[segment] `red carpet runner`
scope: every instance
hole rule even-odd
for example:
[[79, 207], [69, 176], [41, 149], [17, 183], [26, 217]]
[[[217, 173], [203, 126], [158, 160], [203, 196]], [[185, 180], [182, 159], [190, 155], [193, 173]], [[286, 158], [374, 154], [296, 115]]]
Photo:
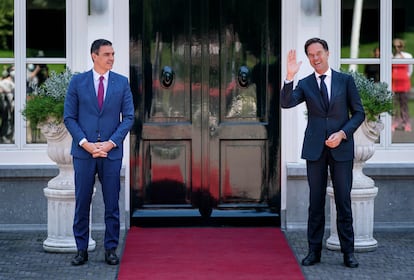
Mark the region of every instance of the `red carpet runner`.
[[119, 271], [119, 280], [135, 279], [140, 280], [148, 279], [155, 280], [228, 280], [244, 279], [248, 280], [285, 279], [304, 279], [301, 269], [282, 232], [277, 228], [144, 228], [134, 228], [129, 229]]

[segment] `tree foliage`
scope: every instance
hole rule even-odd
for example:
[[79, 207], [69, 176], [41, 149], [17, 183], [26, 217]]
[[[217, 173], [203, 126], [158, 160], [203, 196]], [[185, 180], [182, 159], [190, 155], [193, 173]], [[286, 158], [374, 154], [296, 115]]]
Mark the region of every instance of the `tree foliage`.
[[12, 42], [13, 38], [13, 33], [14, 27], [13, 29], [14, 23], [13, 25], [14, 19], [14, 1], [12, 0], [1, 0], [0, 3], [0, 49], [10, 49], [13, 47], [8, 45], [9, 42]]

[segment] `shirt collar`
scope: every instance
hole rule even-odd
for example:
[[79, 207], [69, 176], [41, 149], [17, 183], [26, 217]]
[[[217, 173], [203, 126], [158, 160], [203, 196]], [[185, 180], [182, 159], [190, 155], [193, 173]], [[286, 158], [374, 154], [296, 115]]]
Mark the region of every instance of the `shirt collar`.
[[100, 75], [101, 76], [104, 76], [104, 78], [107, 82], [108, 79], [109, 73], [109, 71], [108, 71], [102, 75], [101, 75], [98, 73], [93, 69], [92, 68], [94, 80], [99, 80]]
[[317, 72], [314, 72], [316, 78], [318, 78], [322, 75], [326, 75], [327, 77], [331, 77], [332, 75], [332, 71], [330, 67], [326, 72], [322, 74], [318, 74]]

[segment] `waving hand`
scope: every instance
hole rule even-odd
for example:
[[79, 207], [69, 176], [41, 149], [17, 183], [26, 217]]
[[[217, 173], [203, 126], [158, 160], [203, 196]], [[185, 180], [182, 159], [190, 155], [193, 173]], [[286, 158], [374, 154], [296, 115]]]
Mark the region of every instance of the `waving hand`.
[[287, 74], [286, 79], [289, 80], [293, 80], [294, 78], [294, 77], [299, 70], [302, 63], [302, 61], [297, 62], [296, 55], [296, 50], [293, 49], [288, 52], [287, 61]]

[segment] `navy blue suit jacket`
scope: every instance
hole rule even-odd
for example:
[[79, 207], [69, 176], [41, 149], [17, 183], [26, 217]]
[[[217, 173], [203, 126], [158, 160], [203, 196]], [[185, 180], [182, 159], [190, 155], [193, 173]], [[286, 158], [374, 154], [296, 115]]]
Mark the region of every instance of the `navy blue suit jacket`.
[[92, 70], [80, 74], [74, 75], [68, 88], [64, 106], [64, 122], [73, 139], [71, 154], [75, 157], [85, 159], [92, 158], [92, 156], [78, 144], [84, 138], [91, 142], [112, 140], [116, 145], [108, 154], [108, 159], [121, 159], [123, 155], [123, 141], [133, 125], [134, 119], [134, 109], [130, 87], [126, 77], [111, 71], [109, 72], [107, 89], [102, 110], [99, 110], [96, 92], [94, 85]]
[[282, 108], [291, 108], [303, 102], [306, 102], [308, 123], [305, 132], [302, 153], [302, 158], [308, 160], [314, 161], [319, 159], [325, 146], [325, 141], [331, 134], [342, 130], [345, 132], [347, 139], [342, 141], [338, 147], [331, 149], [331, 153], [334, 159], [338, 161], [343, 161], [352, 160], [354, 156], [354, 145], [353, 134], [355, 131], [365, 119], [365, 114], [357, 88], [353, 79], [350, 75], [332, 70], [331, 89], [331, 96], [328, 110], [324, 109], [322, 98], [316, 78], [314, 73], [304, 78], [298, 82], [297, 86], [293, 90], [293, 82], [285, 84], [281, 90], [280, 101]]

